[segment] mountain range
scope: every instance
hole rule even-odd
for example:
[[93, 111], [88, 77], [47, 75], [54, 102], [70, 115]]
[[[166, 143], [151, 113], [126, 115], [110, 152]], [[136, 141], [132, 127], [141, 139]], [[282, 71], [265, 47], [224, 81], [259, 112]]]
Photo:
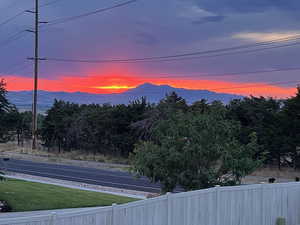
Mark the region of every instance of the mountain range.
[[[62, 92], [38, 91], [38, 107], [41, 112], [45, 111], [51, 107], [55, 99], [67, 101], [76, 103], [81, 104], [92, 104], [90, 103], [101, 104], [107, 103], [114, 104], [127, 104], [131, 101], [138, 99], [142, 97], [146, 97], [148, 102], [153, 103], [157, 103], [169, 93], [175, 92], [182, 97], [190, 104], [201, 99], [205, 99], [209, 102], [216, 100], [221, 101], [226, 104], [233, 99], [240, 99], [244, 97], [237, 95], [222, 93], [216, 93], [211, 91], [205, 90], [193, 90], [180, 88], [176, 88], [166, 85], [156, 85], [148, 83], [139, 86], [122, 93], [114, 94], [96, 94], [80, 92]], [[32, 91], [10, 91], [7, 96], [10, 102], [14, 104], [21, 110], [30, 110], [32, 102]]]

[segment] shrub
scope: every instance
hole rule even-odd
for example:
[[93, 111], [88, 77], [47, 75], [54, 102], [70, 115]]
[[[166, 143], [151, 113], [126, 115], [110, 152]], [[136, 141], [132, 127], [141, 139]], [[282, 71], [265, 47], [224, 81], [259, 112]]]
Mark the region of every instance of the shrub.
[[277, 217], [276, 224], [277, 225], [286, 225], [286, 221], [285, 218], [279, 217], [278, 219]]

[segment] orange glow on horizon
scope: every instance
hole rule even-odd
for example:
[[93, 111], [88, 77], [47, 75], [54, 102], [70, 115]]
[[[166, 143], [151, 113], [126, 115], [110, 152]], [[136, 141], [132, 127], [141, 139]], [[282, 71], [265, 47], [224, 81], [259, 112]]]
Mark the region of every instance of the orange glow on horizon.
[[[121, 93], [135, 87], [147, 82], [157, 85], [169, 85], [173, 87], [178, 88], [209, 90], [220, 93], [227, 93], [247, 96], [251, 95], [256, 96], [283, 98], [294, 96], [296, 92], [296, 83], [295, 88], [278, 86], [256, 82], [248, 83], [213, 80], [201, 80], [160, 78], [146, 78], [142, 76], [126, 76], [114, 75], [104, 76], [97, 75], [93, 76], [80, 76], [76, 77], [66, 76], [62, 76], [58, 79], [54, 80], [40, 78], [39, 83], [39, 89], [47, 91], [84, 92], [99, 94]], [[7, 88], [9, 91], [32, 90], [33, 82], [31, 78], [8, 75], [3, 77], [7, 83]], [[248, 86], [244, 88], [238, 88], [236, 87]], [[223, 88], [229, 88], [227, 89], [221, 89]]]
[[136, 86], [129, 86], [123, 85], [125, 86], [116, 85], [113, 85], [109, 86], [101, 86], [91, 87], [93, 88], [100, 89], [109, 90], [113, 90], [128, 89], [126, 90], [136, 88]]

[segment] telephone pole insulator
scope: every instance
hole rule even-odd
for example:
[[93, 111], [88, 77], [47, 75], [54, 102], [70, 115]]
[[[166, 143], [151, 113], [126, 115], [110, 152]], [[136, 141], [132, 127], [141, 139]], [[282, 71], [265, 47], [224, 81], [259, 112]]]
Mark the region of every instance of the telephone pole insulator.
[[34, 30], [26, 29], [25, 31], [32, 33], [36, 33], [35, 32]]
[[32, 13], [33, 13], [33, 14], [37, 12], [30, 10], [25, 10], [25, 12]]

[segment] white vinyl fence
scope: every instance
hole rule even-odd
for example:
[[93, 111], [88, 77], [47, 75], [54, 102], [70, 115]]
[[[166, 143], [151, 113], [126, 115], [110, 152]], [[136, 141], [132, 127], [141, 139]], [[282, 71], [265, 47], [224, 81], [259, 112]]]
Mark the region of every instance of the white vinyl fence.
[[262, 184], [231, 187], [219, 187], [203, 190], [174, 194], [169, 194], [156, 198], [139, 201], [122, 205], [115, 205], [107, 207], [88, 209], [76, 209], [63, 213], [52, 213], [47, 215], [17, 218], [0, 219], [0, 225], [276, 225], [276, 218], [281, 217], [286, 218], [286, 225], [300, 225], [300, 183], [283, 183], [281, 184]]

